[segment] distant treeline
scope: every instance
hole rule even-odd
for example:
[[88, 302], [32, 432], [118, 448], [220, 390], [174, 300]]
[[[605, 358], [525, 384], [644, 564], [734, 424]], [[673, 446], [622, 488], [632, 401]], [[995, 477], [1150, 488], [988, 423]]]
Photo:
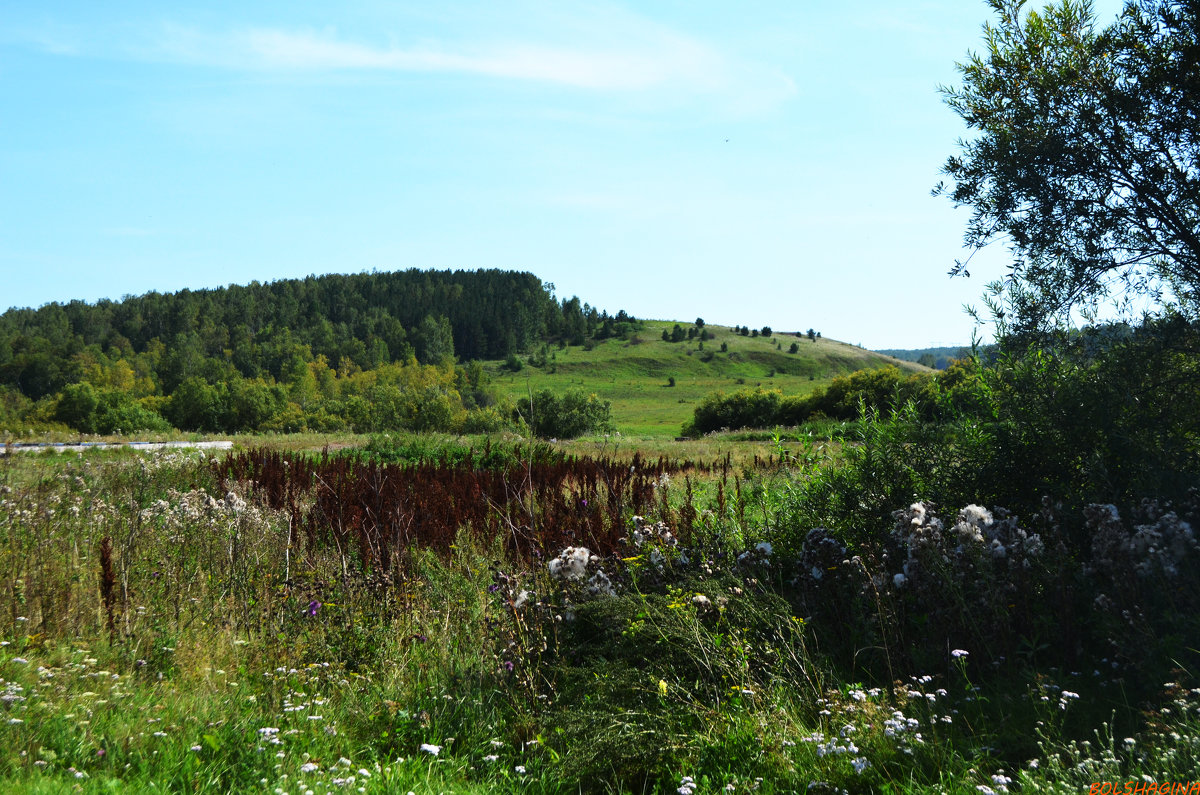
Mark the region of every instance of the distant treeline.
[[972, 353], [970, 346], [952, 346], [948, 347], [935, 347], [920, 349], [892, 349], [876, 350], [875, 352], [905, 361], [911, 361], [935, 369], [944, 370], [955, 360], [971, 357]]
[[[534, 274], [496, 270], [454, 271], [407, 271], [312, 277], [205, 290], [147, 294], [115, 301], [52, 303], [36, 309], [12, 309], [0, 316], [0, 428], [13, 429], [59, 423], [78, 430], [103, 433], [173, 427], [207, 431], [334, 429], [379, 430], [413, 428], [452, 430], [464, 427], [468, 413], [493, 408], [480, 368], [456, 366], [455, 362], [497, 359], [549, 342], [578, 345], [610, 337], [628, 337], [641, 323], [623, 311], [611, 316], [574, 298], [560, 301]], [[500, 420], [495, 410], [479, 420], [488, 427]]]

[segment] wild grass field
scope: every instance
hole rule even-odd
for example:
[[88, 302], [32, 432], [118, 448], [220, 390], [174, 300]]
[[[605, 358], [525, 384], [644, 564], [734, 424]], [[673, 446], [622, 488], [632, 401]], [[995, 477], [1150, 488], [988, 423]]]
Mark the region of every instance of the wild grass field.
[[806, 519], [816, 493], [836, 487], [836, 473], [885, 451], [881, 438], [866, 436], [836, 459], [811, 440], [758, 460], [605, 454], [612, 449], [417, 436], [313, 453], [297, 442], [231, 453], [97, 451], [80, 455], [8, 456], [0, 461], [0, 592], [0, 790], [16, 792], [678, 792], [1082, 792], [1098, 781], [1189, 781], [1200, 764], [1200, 691], [1195, 680], [1194, 616], [1199, 552], [1185, 528], [1198, 506], [1149, 504], [1133, 519], [1100, 509], [1075, 518], [1049, 504], [1041, 515], [1013, 516], [975, 506], [897, 505], [894, 517], [857, 533], [826, 531]]
[[[610, 339], [596, 343], [593, 348], [548, 346], [534, 353], [540, 366], [525, 365], [515, 373], [499, 362], [489, 364], [489, 372], [497, 389], [516, 402], [545, 387], [553, 390], [582, 389], [612, 403], [613, 425], [623, 434], [639, 438], [676, 437], [698, 403], [712, 393], [758, 387], [781, 390], [788, 395], [803, 395], [828, 384], [834, 377], [858, 370], [892, 364], [907, 372], [929, 371], [918, 365], [886, 357], [843, 342], [823, 338], [811, 339], [777, 331], [770, 336], [742, 336], [729, 327], [705, 325], [713, 339], [665, 342], [660, 335], [677, 325], [672, 321], [645, 321], [644, 326], [631, 340]], [[797, 353], [788, 353], [792, 344], [797, 344]]]

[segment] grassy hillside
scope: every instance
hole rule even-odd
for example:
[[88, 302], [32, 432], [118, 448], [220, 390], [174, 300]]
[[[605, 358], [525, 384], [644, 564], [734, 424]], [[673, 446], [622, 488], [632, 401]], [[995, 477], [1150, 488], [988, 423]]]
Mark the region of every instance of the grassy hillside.
[[[581, 388], [611, 402], [613, 421], [621, 434], [652, 437], [677, 436], [683, 423], [690, 418], [695, 404], [716, 390], [728, 392], [758, 386], [781, 389], [785, 394], [805, 394], [848, 372], [891, 364], [911, 373], [928, 369], [834, 340], [821, 338], [814, 341], [788, 333], [777, 333], [770, 337], [743, 337], [728, 327], [706, 326], [714, 338], [702, 343], [697, 339], [674, 343], [661, 340], [662, 331], [673, 329], [675, 321], [645, 321], [645, 328], [630, 340], [605, 340], [589, 351], [581, 347], [548, 348], [544, 366], [527, 365], [514, 374], [499, 361], [489, 365], [495, 386], [515, 401], [546, 387], [557, 392]], [[797, 353], [789, 353], [791, 344], [797, 343]], [[673, 376], [675, 387], [667, 385]]]

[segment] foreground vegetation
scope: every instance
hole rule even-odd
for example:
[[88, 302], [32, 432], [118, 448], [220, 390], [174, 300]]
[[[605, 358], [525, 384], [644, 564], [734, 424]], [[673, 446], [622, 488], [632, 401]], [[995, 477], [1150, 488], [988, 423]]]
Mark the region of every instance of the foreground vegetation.
[[[1062, 422], [1055, 403], [1031, 402], [1016, 423], [922, 418], [912, 401], [883, 416], [867, 413], [833, 455], [819, 442], [776, 444], [770, 459], [611, 458], [612, 448], [483, 441], [474, 446], [395, 436], [322, 454], [250, 449], [219, 460], [181, 452], [148, 456], [115, 450], [63, 457], [5, 457], [2, 467], [0, 587], [10, 608], [0, 619], [0, 783], [16, 791], [308, 791], [1078, 792], [1099, 781], [1188, 781], [1200, 763], [1199, 550], [1192, 529], [1200, 515], [1195, 462], [1194, 385], [1148, 407], [1158, 418], [1152, 445], [1128, 433], [1145, 419], [1114, 408], [1123, 398], [1077, 359], [1033, 357], [985, 371], [974, 381], [983, 404], [1006, 413], [1004, 384], [1045, 383], [1071, 405], [1091, 405], [1086, 421], [1113, 416], [1078, 443], [1067, 428], [1046, 439], [1046, 423]], [[1090, 368], [1152, 360], [1178, 377], [1193, 359], [1177, 357], [1187, 326], [1108, 349]]]

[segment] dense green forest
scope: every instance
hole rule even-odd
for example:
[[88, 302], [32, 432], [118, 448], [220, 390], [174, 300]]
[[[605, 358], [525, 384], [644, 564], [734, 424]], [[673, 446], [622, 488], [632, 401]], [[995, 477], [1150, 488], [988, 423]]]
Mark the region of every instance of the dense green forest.
[[51, 303], [36, 309], [11, 309], [0, 316], [0, 429], [60, 426], [96, 433], [175, 428], [206, 431], [384, 429], [489, 430], [509, 419], [489, 395], [481, 367], [455, 363], [502, 358], [547, 341], [573, 345], [630, 334], [640, 324], [622, 310], [612, 316], [574, 298], [561, 300], [533, 274], [492, 270], [462, 271], [406, 271], [324, 276], [166, 294], [153, 292], [116, 301]]

